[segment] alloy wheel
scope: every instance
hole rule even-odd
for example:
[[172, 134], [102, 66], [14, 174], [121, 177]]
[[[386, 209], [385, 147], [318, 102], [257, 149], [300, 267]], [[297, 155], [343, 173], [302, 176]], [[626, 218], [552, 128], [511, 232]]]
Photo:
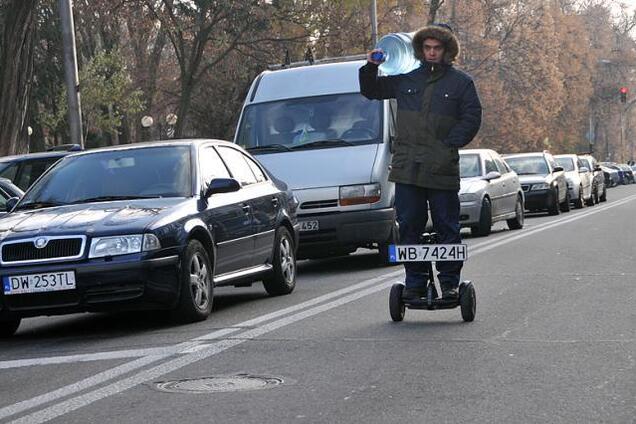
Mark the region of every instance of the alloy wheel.
[[190, 265], [190, 286], [192, 294], [192, 297], [197, 308], [204, 311], [208, 306], [210, 299], [210, 274], [204, 258], [197, 252], [192, 257]]

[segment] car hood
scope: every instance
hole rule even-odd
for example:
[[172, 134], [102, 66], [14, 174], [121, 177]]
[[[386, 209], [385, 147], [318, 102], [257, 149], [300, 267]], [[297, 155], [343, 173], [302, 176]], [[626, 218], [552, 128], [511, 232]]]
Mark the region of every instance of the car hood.
[[462, 178], [460, 182], [460, 189], [459, 194], [470, 193], [475, 193], [480, 191], [486, 185], [486, 181], [479, 177], [472, 177], [470, 178]]
[[259, 154], [255, 156], [271, 173], [284, 182], [293, 190], [356, 184], [370, 183], [372, 172], [377, 150], [379, 144], [367, 144], [365, 145], [294, 151], [277, 153]]
[[546, 182], [547, 176], [549, 175], [541, 174], [535, 174], [531, 175], [518, 175], [520, 184], [525, 184], [542, 183]]
[[121, 234], [142, 232], [158, 220], [179, 209], [195, 203], [195, 199], [173, 198], [167, 199], [151, 199], [118, 201], [71, 205], [33, 210], [18, 211], [7, 214], [0, 219], [0, 239], [14, 236], [19, 237], [27, 237], [39, 234]]

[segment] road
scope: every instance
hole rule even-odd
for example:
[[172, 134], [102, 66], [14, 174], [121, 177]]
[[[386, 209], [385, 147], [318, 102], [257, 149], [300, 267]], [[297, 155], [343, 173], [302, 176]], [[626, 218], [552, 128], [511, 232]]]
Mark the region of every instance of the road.
[[[208, 422], [231, 423], [516, 423], [636, 423], [636, 244], [633, 239], [636, 215], [636, 185], [610, 189], [608, 202], [552, 217], [541, 214], [527, 218], [524, 230], [510, 231], [498, 223], [488, 238], [464, 238], [470, 249], [463, 276], [475, 282], [478, 298], [477, 317], [473, 323], [462, 323], [459, 309], [444, 311], [408, 311], [403, 323], [391, 323], [388, 312], [389, 285], [403, 278], [402, 267], [378, 267], [375, 255], [365, 252], [341, 258], [300, 262], [297, 290], [290, 296], [269, 298], [259, 283], [248, 288], [216, 290], [215, 313], [205, 322], [177, 327], [156, 313], [86, 314], [25, 320], [14, 339], [0, 341], [0, 422], [37, 423], [191, 423]], [[259, 385], [260, 390], [236, 390], [250, 383]], [[194, 388], [201, 392], [174, 393], [174, 389]], [[192, 380], [206, 378], [207, 385]]]

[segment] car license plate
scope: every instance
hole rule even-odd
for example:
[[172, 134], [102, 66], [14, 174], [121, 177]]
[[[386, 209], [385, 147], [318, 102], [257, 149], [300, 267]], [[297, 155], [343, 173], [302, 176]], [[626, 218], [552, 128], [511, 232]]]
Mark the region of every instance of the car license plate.
[[389, 245], [389, 257], [390, 261], [395, 263], [400, 262], [441, 261], [465, 261], [467, 258], [467, 244], [430, 244], [426, 245]]
[[74, 271], [63, 271], [59, 272], [45, 273], [11, 276], [3, 276], [3, 287], [5, 295], [10, 295], [31, 293], [35, 293], [76, 289], [76, 284]]
[[301, 232], [310, 231], [318, 231], [319, 229], [319, 221], [315, 220], [310, 220], [312, 221], [300, 221], [300, 230]]

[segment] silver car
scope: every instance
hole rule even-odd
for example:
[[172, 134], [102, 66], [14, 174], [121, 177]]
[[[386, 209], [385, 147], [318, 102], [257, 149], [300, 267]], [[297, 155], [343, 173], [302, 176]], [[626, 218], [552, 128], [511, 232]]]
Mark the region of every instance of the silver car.
[[497, 152], [489, 149], [467, 149], [460, 151], [460, 167], [461, 185], [459, 195], [461, 208], [460, 213], [460, 224], [464, 227], [470, 227], [472, 234], [476, 236], [485, 236], [490, 234], [493, 222], [506, 220], [509, 229], [522, 229], [524, 222], [524, 195], [517, 175], [502, 159]]
[[593, 177], [587, 164], [582, 161], [576, 154], [563, 154], [561, 155], [555, 155], [554, 158], [559, 166], [563, 167], [567, 181], [568, 189], [570, 194], [570, 198], [576, 208], [583, 208], [584, 204], [589, 206], [593, 205], [592, 181]]

